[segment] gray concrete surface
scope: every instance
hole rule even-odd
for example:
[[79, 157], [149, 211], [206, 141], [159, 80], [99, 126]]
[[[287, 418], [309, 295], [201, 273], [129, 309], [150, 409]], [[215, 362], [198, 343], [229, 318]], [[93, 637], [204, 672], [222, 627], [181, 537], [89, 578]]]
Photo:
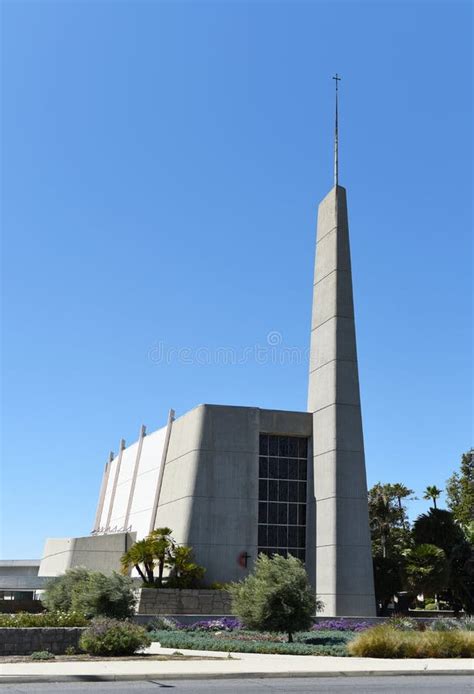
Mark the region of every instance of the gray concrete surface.
[[[257, 408], [214, 405], [201, 405], [175, 420], [170, 439], [156, 521], [156, 525], [170, 527], [177, 542], [192, 546], [196, 560], [206, 568], [206, 580], [223, 582], [243, 579], [250, 570], [257, 555], [258, 499], [258, 469], [259, 433], [265, 433], [311, 437], [312, 419], [310, 413], [268, 410]], [[247, 569], [239, 564], [238, 556], [245, 552], [250, 556]]]
[[344, 188], [336, 185], [319, 205], [313, 300], [308, 406], [309, 412], [313, 413], [313, 468], [316, 505], [316, 593], [324, 603], [323, 615], [375, 615], [375, 603], [367, 503], [367, 491], [355, 331], [346, 193]]
[[95, 535], [73, 538], [47, 538], [38, 574], [41, 577], [53, 577], [64, 573], [71, 568], [84, 566], [91, 570], [100, 571], [107, 574], [120, 570], [120, 559], [122, 555], [135, 541], [136, 533], [115, 533], [104, 535]]
[[170, 681], [160, 682], [160, 679], [147, 682], [70, 683], [32, 684], [4, 684], [0, 691], [18, 694], [61, 694], [65, 692], [72, 694], [148, 694], [160, 690], [174, 692], [217, 692], [225, 694], [277, 692], [287, 694], [312, 694], [316, 692], [330, 692], [334, 694], [348, 694], [353, 691], [362, 694], [397, 694], [401, 690], [406, 694], [443, 694], [449, 691], [457, 694], [472, 692], [472, 678], [464, 676], [436, 676], [429, 675], [420, 677], [402, 676], [398, 677], [317, 678], [253, 679]]

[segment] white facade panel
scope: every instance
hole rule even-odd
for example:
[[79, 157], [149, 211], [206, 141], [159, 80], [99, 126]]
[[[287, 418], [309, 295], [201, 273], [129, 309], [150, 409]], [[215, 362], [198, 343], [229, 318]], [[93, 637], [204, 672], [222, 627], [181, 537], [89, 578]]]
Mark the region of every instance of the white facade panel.
[[99, 522], [99, 528], [105, 528], [107, 524], [108, 513], [109, 511], [112, 494], [112, 492], [118, 461], [118, 455], [110, 462], [110, 473], [109, 471], [107, 486], [104, 498], [104, 502], [101, 516]]
[[167, 426], [145, 437], [143, 443], [129, 520], [132, 531], [137, 533], [137, 539], [141, 539], [148, 534], [150, 526], [155, 497], [159, 480], [166, 436]]
[[138, 444], [137, 442], [123, 450], [120, 469], [110, 521], [110, 527], [124, 528], [125, 524], [125, 517], [130, 493], [132, 478], [138, 450]]

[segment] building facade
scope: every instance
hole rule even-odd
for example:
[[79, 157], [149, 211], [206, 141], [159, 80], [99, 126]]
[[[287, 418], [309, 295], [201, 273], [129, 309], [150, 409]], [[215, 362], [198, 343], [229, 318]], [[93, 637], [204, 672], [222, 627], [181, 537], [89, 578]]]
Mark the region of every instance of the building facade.
[[376, 614], [367, 503], [367, 491], [358, 374], [346, 196], [345, 189], [336, 184], [319, 206], [316, 250], [307, 413], [301, 412], [202, 404], [176, 419], [172, 410], [165, 426], [149, 435], [142, 426], [138, 440], [128, 447], [122, 439], [117, 455], [111, 454], [104, 470], [93, 531], [89, 537], [47, 540], [39, 576], [56, 575], [78, 564], [105, 571], [118, 569], [121, 554], [136, 540], [142, 539], [155, 528], [170, 527], [177, 543], [192, 546], [196, 561], [205, 567], [207, 583], [233, 581], [246, 577], [259, 553], [293, 555], [304, 561], [314, 590], [324, 604], [323, 615], [370, 616]]

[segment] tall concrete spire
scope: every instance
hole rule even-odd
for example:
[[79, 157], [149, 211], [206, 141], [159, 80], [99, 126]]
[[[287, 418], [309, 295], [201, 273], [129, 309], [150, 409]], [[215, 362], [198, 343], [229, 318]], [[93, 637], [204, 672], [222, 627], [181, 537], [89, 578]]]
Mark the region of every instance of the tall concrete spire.
[[356, 344], [346, 191], [338, 183], [338, 127], [336, 110], [335, 165], [335, 185], [319, 205], [318, 213], [312, 320], [308, 410], [313, 413], [313, 436], [314, 478], [316, 505], [316, 593], [324, 603], [324, 615], [370, 616], [375, 614], [375, 603], [367, 499], [367, 492]]

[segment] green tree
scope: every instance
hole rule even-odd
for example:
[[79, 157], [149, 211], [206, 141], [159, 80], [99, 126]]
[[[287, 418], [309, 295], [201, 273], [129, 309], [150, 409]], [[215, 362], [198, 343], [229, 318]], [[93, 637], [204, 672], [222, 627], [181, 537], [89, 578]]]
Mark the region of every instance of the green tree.
[[431, 544], [443, 549], [447, 558], [449, 569], [449, 581], [447, 585], [450, 602], [455, 606], [459, 603], [467, 613], [471, 613], [474, 608], [474, 551], [467, 532], [463, 532], [462, 526], [458, 524], [452, 512], [441, 509], [430, 509], [429, 513], [420, 515], [413, 524], [413, 536], [416, 544]]
[[439, 498], [443, 490], [437, 488], [436, 485], [432, 485], [426, 487], [423, 498], [427, 500], [432, 500], [434, 509], [436, 509], [437, 508], [436, 503], [436, 499]]
[[381, 607], [381, 613], [386, 614], [388, 604], [394, 595], [403, 589], [402, 570], [402, 564], [399, 557], [384, 557], [378, 556], [373, 558], [374, 576], [374, 581], [376, 600]]
[[155, 581], [154, 571], [156, 562], [154, 542], [149, 536], [133, 544], [121, 557], [121, 568], [122, 574], [128, 574], [132, 568], [136, 569], [142, 580], [145, 585], [154, 585]]
[[167, 582], [167, 587], [186, 588], [191, 588], [198, 587], [204, 576], [205, 569], [194, 561], [192, 548], [185, 546], [176, 546], [173, 551], [172, 556], [170, 560], [171, 574]]
[[157, 586], [162, 587], [164, 569], [166, 565], [171, 565], [173, 552], [176, 547], [176, 543], [171, 536], [172, 530], [166, 527], [156, 529], [150, 533], [149, 538], [153, 541], [154, 552], [158, 569]]
[[248, 628], [263, 631], [267, 630], [288, 633], [288, 642], [292, 642], [294, 632], [310, 628], [316, 609], [322, 608], [322, 603], [317, 601], [309, 583], [305, 569], [301, 561], [291, 556], [287, 558], [276, 554], [270, 558], [262, 554], [257, 559], [252, 573], [240, 582], [229, 585], [229, 591], [232, 597], [232, 610]]
[[48, 611], [57, 611], [68, 612], [72, 611], [73, 594], [86, 588], [90, 575], [90, 571], [85, 568], [80, 567], [67, 570], [64, 574], [49, 579], [46, 583], [44, 592], [41, 598], [41, 601]]
[[461, 458], [460, 471], [455, 473], [446, 481], [446, 495], [448, 508], [453, 512], [455, 518], [463, 527], [467, 527], [474, 522], [474, 449], [462, 454]]
[[406, 564], [405, 568], [408, 587], [411, 591], [418, 593], [422, 592], [429, 595], [435, 595], [436, 602], [438, 602], [438, 593], [447, 588], [449, 577], [449, 568], [447, 559], [444, 551], [440, 548], [430, 544], [422, 544], [414, 547], [406, 552]]
[[[162, 586], [163, 579], [163, 575], [165, 567], [171, 565], [173, 552], [176, 546], [171, 534], [171, 528], [164, 527], [155, 530], [145, 538], [135, 543], [121, 557], [122, 574], [128, 574], [132, 568], [136, 569], [143, 581], [145, 585], [155, 585]], [[158, 568], [158, 576], [155, 578], [155, 569]]]
[[454, 547], [450, 553], [449, 558], [450, 575], [449, 588], [455, 606], [460, 605], [467, 614], [474, 614], [474, 548], [472, 544], [465, 542]]
[[124, 619], [134, 614], [135, 598], [132, 579], [115, 573], [107, 575], [82, 568], [77, 568], [68, 571], [64, 574], [54, 578], [47, 582], [44, 595], [42, 601], [48, 610], [75, 611], [90, 617], [102, 616], [119, 619]]
[[396, 498], [398, 505], [400, 513], [403, 513], [404, 508], [402, 503], [403, 499], [410, 497], [414, 494], [414, 490], [407, 487], [401, 483], [396, 483], [390, 485], [393, 496]]
[[133, 587], [133, 582], [129, 577], [125, 577], [115, 572], [110, 575], [105, 575], [99, 572], [91, 572], [87, 584], [84, 585], [84, 589], [74, 591], [72, 606], [74, 610], [82, 613], [91, 618], [101, 616], [122, 620], [133, 616], [136, 600]]
[[[406, 510], [400, 500], [405, 497], [400, 495], [403, 485], [383, 484], [379, 482], [369, 490], [368, 497], [369, 520], [372, 540], [372, 553], [374, 557], [379, 556], [386, 558], [390, 556], [398, 556], [410, 545], [409, 525]], [[408, 488], [404, 487], [407, 492], [412, 493]]]
[[448, 557], [453, 547], [465, 542], [464, 534], [460, 526], [456, 524], [453, 512], [442, 509], [431, 508], [428, 513], [419, 515], [413, 525], [413, 537], [416, 544], [430, 544], [442, 548]]

